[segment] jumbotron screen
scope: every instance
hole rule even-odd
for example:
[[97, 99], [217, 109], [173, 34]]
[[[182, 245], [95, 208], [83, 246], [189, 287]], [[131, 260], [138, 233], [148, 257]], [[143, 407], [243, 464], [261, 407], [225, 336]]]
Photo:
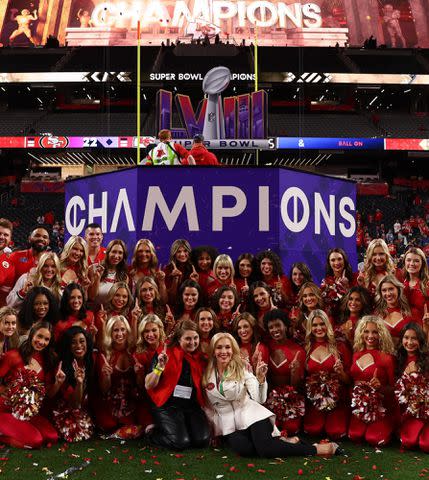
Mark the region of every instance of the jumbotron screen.
[[0, 0], [0, 11], [1, 45], [27, 46], [43, 44], [49, 35], [55, 35], [62, 44], [73, 46], [128, 46], [137, 44], [137, 29], [140, 21], [140, 37], [142, 45], [159, 45], [167, 40], [174, 41], [198, 41], [206, 36], [213, 37], [218, 35], [222, 41], [241, 43], [243, 39], [265, 46], [311, 46], [360, 45], [372, 35], [382, 44], [392, 47], [429, 47], [429, 0], [282, 0], [109, 0], [69, 0], [62, 2], [55, 0]]

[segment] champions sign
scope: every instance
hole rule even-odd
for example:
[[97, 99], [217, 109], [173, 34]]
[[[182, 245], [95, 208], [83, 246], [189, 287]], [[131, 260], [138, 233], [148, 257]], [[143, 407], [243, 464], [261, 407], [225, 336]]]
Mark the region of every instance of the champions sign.
[[356, 267], [355, 213], [356, 205], [356, 188], [353, 182], [284, 169], [264, 168], [225, 168], [141, 167], [68, 181], [66, 185], [65, 223], [68, 234], [82, 234], [88, 223], [97, 222], [102, 226], [106, 242], [116, 238], [123, 239], [131, 251], [139, 238], [152, 239], [162, 264], [167, 262], [171, 243], [178, 238], [187, 238], [193, 246], [207, 244], [216, 246], [220, 252], [227, 253], [234, 259], [244, 252], [257, 252], [269, 247], [280, 254], [284, 265], [288, 269], [293, 262], [302, 261], [308, 264], [318, 281], [324, 276], [324, 266], [327, 249], [341, 246], [348, 254], [352, 263]]
[[73, 46], [137, 45], [137, 23], [141, 24], [141, 40], [143, 45], [159, 45], [167, 40], [184, 42], [219, 35], [221, 40], [240, 43], [244, 39], [256, 41], [262, 46], [307, 46], [362, 45], [363, 41], [371, 35], [377, 38], [378, 43], [394, 47], [429, 47], [429, 0], [319, 0], [105, 0], [31, 0], [1, 0], [0, 5], [0, 26], [2, 30], [1, 41], [4, 45], [12, 44], [16, 45], [43, 44], [49, 35], [54, 35], [63, 43]]

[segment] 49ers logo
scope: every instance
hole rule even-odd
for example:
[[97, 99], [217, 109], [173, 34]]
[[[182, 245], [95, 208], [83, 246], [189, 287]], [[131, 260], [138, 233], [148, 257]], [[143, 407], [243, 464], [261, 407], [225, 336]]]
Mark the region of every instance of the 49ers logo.
[[65, 148], [67, 147], [69, 143], [69, 139], [67, 137], [57, 136], [44, 136], [40, 138], [40, 146], [43, 148]]

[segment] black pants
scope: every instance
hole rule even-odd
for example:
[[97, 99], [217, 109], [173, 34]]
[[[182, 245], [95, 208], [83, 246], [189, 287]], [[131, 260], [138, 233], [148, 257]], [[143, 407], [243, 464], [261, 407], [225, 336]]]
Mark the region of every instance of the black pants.
[[155, 425], [154, 429], [149, 435], [150, 442], [158, 446], [176, 450], [183, 450], [189, 448], [204, 448], [208, 446], [210, 442], [210, 431], [206, 417], [198, 404], [192, 402], [188, 407], [179, 406], [168, 402], [162, 407], [155, 407], [152, 412]]
[[269, 419], [264, 419], [253, 424], [245, 430], [238, 430], [228, 435], [224, 436], [228, 446], [236, 453], [244, 457], [252, 457], [257, 456], [265, 458], [272, 458], [294, 456], [299, 456], [316, 455], [316, 447], [301, 441], [296, 444], [287, 443], [279, 439], [279, 437], [272, 437], [273, 426]]

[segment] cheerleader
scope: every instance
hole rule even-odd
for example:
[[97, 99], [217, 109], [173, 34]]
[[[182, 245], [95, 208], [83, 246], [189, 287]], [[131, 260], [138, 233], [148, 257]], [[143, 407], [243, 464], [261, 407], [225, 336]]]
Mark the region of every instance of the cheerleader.
[[168, 302], [173, 306], [176, 302], [179, 289], [182, 283], [186, 280], [190, 279], [198, 282], [199, 278], [197, 271], [191, 261], [191, 247], [188, 241], [184, 239], [177, 239], [172, 244], [170, 250], [170, 259], [169, 263], [164, 270], [166, 277], [166, 286], [168, 294]]
[[54, 424], [60, 436], [70, 443], [88, 439], [92, 436], [94, 425], [89, 412], [89, 389], [92, 384], [94, 374], [93, 349], [91, 336], [80, 326], [72, 326], [63, 333], [60, 344], [59, 353], [59, 371], [63, 373], [61, 381], [57, 386], [58, 390], [53, 407], [53, 416]]
[[332, 326], [326, 313], [321, 310], [313, 310], [307, 319], [305, 343], [307, 380], [306, 386], [308, 402], [304, 420], [304, 431], [311, 435], [319, 435], [325, 431], [329, 438], [338, 439], [346, 436], [347, 432], [350, 409], [347, 404], [348, 397], [345, 386], [350, 382], [349, 372], [351, 363], [351, 353], [344, 343], [336, 342]]
[[404, 284], [405, 288], [404, 293], [408, 300], [411, 309], [416, 310], [422, 319], [425, 312], [424, 311], [424, 307], [429, 305], [428, 299], [429, 289], [429, 271], [425, 254], [420, 248], [410, 247], [405, 254], [404, 261]]
[[155, 281], [161, 298], [164, 303], [167, 303], [168, 297], [165, 281], [165, 274], [159, 267], [159, 263], [153, 243], [148, 239], [141, 239], [136, 243], [130, 265], [128, 269], [129, 283], [130, 289], [135, 295], [137, 283], [144, 277], [150, 277]]
[[99, 382], [99, 388], [103, 401], [94, 406], [96, 425], [105, 432], [110, 432], [124, 425], [135, 424], [136, 402], [136, 380], [134, 368], [134, 360], [132, 355], [133, 343], [131, 328], [126, 318], [121, 315], [110, 317], [105, 328], [103, 338], [103, 353], [97, 354], [96, 369]]
[[426, 402], [429, 391], [429, 370], [428, 351], [423, 330], [417, 323], [407, 323], [400, 334], [400, 341], [397, 356], [397, 373], [399, 378], [396, 384], [395, 393], [402, 411], [401, 424], [399, 434], [402, 446], [409, 449], [419, 447], [424, 453], [429, 453], [429, 409]]
[[224, 285], [217, 289], [212, 301], [213, 305], [213, 310], [216, 312], [218, 320], [222, 330], [228, 331], [232, 331], [232, 323], [236, 315], [238, 315], [240, 306], [238, 295], [236, 289], [226, 285]]
[[[262, 359], [268, 366], [268, 375], [271, 392], [268, 398], [268, 402], [282, 409], [284, 403], [288, 404], [290, 410], [284, 415], [275, 409], [270, 408], [276, 413], [280, 428], [286, 430], [288, 435], [294, 435], [299, 431], [304, 413], [304, 398], [297, 393], [303, 381], [305, 368], [305, 353], [304, 349], [289, 339], [288, 334], [290, 323], [285, 312], [277, 308], [266, 313], [264, 317], [265, 328], [271, 338], [265, 343], [260, 343], [257, 348], [257, 353], [262, 355]], [[278, 402], [274, 399], [279, 395]]]
[[292, 288], [289, 279], [284, 275], [280, 257], [271, 250], [266, 250], [256, 255], [256, 259], [255, 260], [260, 278], [264, 282], [273, 289], [273, 294], [274, 302], [278, 307], [283, 308], [289, 305], [292, 294]]
[[64, 290], [60, 306], [61, 319], [54, 325], [54, 333], [55, 341], [58, 342], [64, 332], [73, 326], [79, 326], [95, 335], [97, 333], [97, 329], [94, 324], [94, 315], [92, 311], [86, 309], [85, 304], [85, 294], [82, 287], [76, 283], [70, 283]]
[[235, 263], [234, 268], [235, 272], [234, 283], [238, 292], [243, 310], [245, 310], [247, 305], [250, 285], [256, 280], [256, 275], [255, 260], [253, 255], [249, 253], [242, 253], [237, 259]]
[[53, 325], [57, 323], [59, 317], [58, 302], [51, 292], [46, 287], [33, 287], [26, 296], [18, 315], [18, 319], [19, 333], [21, 337], [25, 337], [32, 326], [35, 322], [45, 321]]
[[363, 270], [357, 277], [357, 283], [361, 286], [367, 288], [371, 295], [374, 296], [379, 283], [385, 276], [390, 274], [395, 275], [396, 270], [393, 258], [390, 254], [388, 247], [385, 241], [379, 238], [371, 240], [366, 251]]
[[198, 282], [202, 290], [205, 303], [207, 303], [208, 297], [208, 286], [215, 280], [213, 272], [213, 266], [218, 254], [218, 250], [211, 246], [198, 246], [200, 247], [193, 248], [191, 252], [191, 259], [198, 275]]
[[200, 307], [195, 314], [195, 322], [197, 325], [198, 331], [200, 338], [200, 348], [203, 353], [207, 354], [211, 338], [219, 331], [219, 325], [217, 317], [215, 313], [211, 308], [205, 307]]
[[89, 275], [91, 282], [88, 291], [88, 296], [90, 300], [94, 302], [97, 306], [105, 303], [113, 283], [122, 282], [128, 283], [127, 262], [127, 251], [125, 243], [121, 239], [116, 239], [109, 242], [106, 251], [106, 255], [103, 261], [99, 264], [93, 266], [89, 271]]
[[8, 306], [18, 309], [20, 308], [25, 297], [31, 288], [35, 286], [42, 286], [48, 288], [57, 300], [59, 302], [62, 296], [60, 266], [58, 256], [53, 252], [46, 252], [41, 255], [34, 273], [28, 272], [22, 275], [16, 282], [14, 287], [9, 294], [6, 299]]
[[364, 440], [372, 446], [388, 445], [395, 426], [395, 403], [393, 399], [393, 391], [395, 364], [393, 353], [394, 349], [392, 338], [383, 321], [378, 316], [370, 315], [362, 318], [359, 322], [355, 331], [354, 352], [350, 372], [354, 385], [352, 397], [352, 414], [350, 422], [348, 435], [351, 440], [357, 442]]
[[292, 307], [298, 307], [298, 300], [299, 292], [303, 284], [307, 282], [313, 282], [312, 274], [308, 266], [304, 263], [300, 262], [297, 262], [292, 264], [289, 275], [291, 282], [291, 296], [290, 303]]
[[194, 320], [195, 312], [203, 305], [202, 292], [200, 285], [193, 280], [189, 279], [182, 283], [179, 289], [177, 297], [177, 303], [175, 309], [175, 322], [178, 323], [185, 320]]
[[[17, 448], [39, 448], [44, 444], [56, 443], [58, 439], [55, 429], [47, 419], [39, 414], [47, 388], [48, 377], [53, 371], [55, 360], [53, 345], [52, 327], [50, 323], [42, 321], [36, 323], [31, 327], [28, 337], [21, 345], [18, 350], [11, 350], [5, 353], [0, 359], [0, 376], [3, 380], [6, 388], [4, 395], [0, 397], [0, 422], [1, 428], [0, 441]], [[31, 398], [23, 398], [24, 392], [31, 388]], [[61, 377], [58, 372], [55, 378], [55, 384], [61, 382]], [[30, 395], [26, 392], [25, 397]]]
[[257, 329], [257, 323], [255, 318], [248, 312], [243, 312], [236, 317], [233, 322], [232, 332], [239, 346], [241, 358], [242, 358], [243, 362], [253, 370], [253, 360], [256, 348], [258, 344], [259, 340]]
[[235, 271], [233, 263], [231, 257], [225, 254], [220, 254], [216, 259], [213, 266], [213, 271], [214, 281], [209, 283], [208, 289], [208, 293], [209, 301], [213, 297], [216, 291], [222, 286], [228, 286], [236, 289], [234, 282]]
[[270, 338], [268, 332], [266, 332], [264, 322], [264, 317], [266, 313], [276, 308], [273, 301], [271, 288], [263, 282], [257, 281], [250, 286], [248, 300], [248, 311], [257, 321], [257, 325], [258, 335], [262, 338]]
[[412, 313], [407, 300], [404, 294], [404, 285], [393, 275], [386, 275], [380, 282], [377, 288], [375, 314], [382, 318], [393, 339], [395, 345], [399, 344], [399, 336], [402, 329], [406, 324], [413, 320], [421, 323], [420, 319], [413, 318]]
[[348, 291], [355, 281], [352, 269], [347, 256], [344, 250], [340, 248], [333, 248], [328, 251], [325, 270], [325, 276], [322, 280], [321, 285], [322, 298], [324, 299], [325, 307], [333, 317], [337, 315], [340, 303], [342, 298]]
[[88, 247], [86, 241], [81, 237], [76, 235], [72, 235], [64, 246], [63, 250], [60, 256], [61, 280], [61, 286], [63, 288], [70, 283], [79, 283], [85, 287], [83, 288], [88, 288], [90, 282], [88, 276]]
[[17, 312], [13, 308], [5, 306], [5, 307], [0, 308], [0, 357], [5, 353], [10, 350], [18, 348], [19, 344], [19, 336], [17, 330]]
[[366, 315], [370, 315], [373, 311], [372, 302], [372, 298], [364, 287], [356, 286], [351, 288], [347, 294], [342, 299], [339, 314], [336, 320], [335, 330], [335, 334], [338, 339], [346, 339], [352, 347], [354, 341], [354, 333], [359, 319]]

